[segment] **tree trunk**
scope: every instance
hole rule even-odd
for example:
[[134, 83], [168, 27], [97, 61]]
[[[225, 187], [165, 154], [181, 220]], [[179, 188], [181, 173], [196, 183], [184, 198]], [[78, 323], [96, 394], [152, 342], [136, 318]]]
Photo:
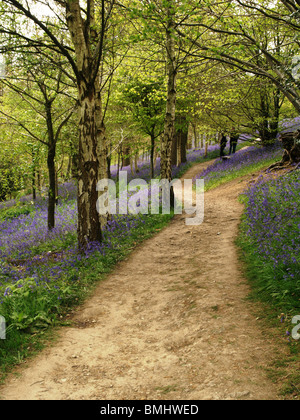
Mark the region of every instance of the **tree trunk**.
[[[53, 127], [52, 116], [52, 100], [46, 100], [45, 105], [46, 116], [48, 140], [48, 146], [47, 163], [49, 178], [48, 203], [48, 229], [50, 230], [55, 227], [55, 218], [56, 196], [56, 183], [55, 162], [56, 148], [56, 144]], [[46, 99], [46, 93], [45, 96]]]
[[206, 158], [208, 154], [208, 141], [206, 141], [205, 144], [205, 150], [204, 157]]
[[153, 132], [151, 135], [151, 144], [150, 161], [150, 169], [151, 167], [150, 175], [151, 179], [154, 179], [154, 172], [155, 166], [154, 162], [155, 142], [155, 137]]
[[55, 202], [57, 206], [58, 204], [58, 172], [59, 171], [55, 170]]
[[79, 159], [79, 155], [78, 153], [74, 153], [72, 156], [72, 160], [71, 173], [72, 178], [77, 179], [78, 179], [78, 175]]
[[139, 155], [139, 151], [137, 151], [135, 155], [135, 170], [136, 174], [139, 173], [138, 163]]
[[271, 138], [275, 140], [277, 136], [278, 132], [279, 125], [280, 107], [280, 90], [277, 88], [275, 88], [273, 94], [274, 111], [273, 116], [270, 122], [270, 128]]
[[[174, 13], [175, 6], [172, 1], [168, 0], [167, 5], [168, 8], [167, 15], [166, 46], [167, 58], [168, 82], [166, 112], [165, 117], [164, 130], [161, 143], [161, 179], [165, 179], [170, 182], [172, 178], [171, 155], [172, 143], [174, 135], [176, 104], [176, 93], [177, 71], [175, 48], [175, 18]], [[174, 206], [174, 191], [171, 187], [171, 206]]]
[[117, 183], [119, 180], [120, 164], [121, 160], [121, 146], [118, 147], [117, 156]]
[[33, 200], [36, 200], [36, 164], [36, 152], [33, 146], [32, 151], [32, 171], [31, 175], [32, 185], [32, 192]]
[[103, 59], [103, 45], [106, 27], [105, 16], [105, 2], [101, 3], [100, 11], [102, 24], [98, 41], [95, 46], [95, 1], [88, 1], [88, 12], [87, 17], [83, 18], [79, 0], [65, 1], [68, 28], [73, 42], [76, 58], [76, 64], [74, 63], [78, 91], [79, 133], [78, 174], [78, 246], [80, 250], [88, 249], [90, 242], [98, 242], [102, 241], [101, 223], [97, 208], [97, 202], [99, 195], [97, 189], [97, 184], [101, 177], [107, 177], [107, 154], [105, 136], [105, 128], [103, 123], [101, 103], [99, 70]]
[[283, 169], [292, 165], [297, 164], [297, 167], [299, 167], [300, 161], [300, 129], [295, 132], [285, 133], [280, 136], [280, 140], [282, 144], [284, 151], [281, 161], [271, 165], [268, 169], [269, 170]]
[[297, 132], [282, 134], [280, 137], [284, 150], [283, 160], [281, 160], [285, 163], [291, 163], [291, 164], [300, 162], [300, 130], [295, 131]]
[[133, 160], [133, 159], [132, 155], [131, 157], [130, 155], [130, 165], [131, 175], [134, 176]]
[[90, 242], [99, 242], [102, 238], [101, 228], [99, 215], [96, 207], [98, 198], [97, 185], [98, 181], [99, 167], [98, 152], [96, 119], [96, 96], [95, 85], [87, 85], [82, 81], [79, 92], [79, 151], [78, 174], [78, 244], [80, 249], [88, 249]]
[[195, 151], [197, 148], [197, 129], [196, 124], [193, 124], [193, 140], [192, 147]]
[[108, 179], [111, 179], [111, 158], [110, 154], [107, 158], [107, 173]]
[[179, 141], [177, 145], [177, 157], [178, 155], [177, 162], [177, 166], [178, 166], [187, 161], [186, 155], [186, 151], [188, 139], [188, 124], [186, 120], [186, 117], [182, 116], [181, 116], [179, 120], [180, 122], [180, 126], [176, 133], [177, 137], [178, 135]]
[[54, 228], [55, 226], [55, 218], [56, 196], [56, 184], [55, 161], [55, 146], [53, 145], [48, 148], [47, 164], [48, 168], [49, 180], [48, 203], [48, 229], [50, 230]]
[[[96, 136], [97, 152], [97, 156], [99, 164], [99, 169], [97, 181], [109, 178], [108, 169], [108, 147], [107, 143], [105, 125], [104, 125], [102, 108], [101, 85], [101, 81], [99, 75], [96, 80], [96, 98], [95, 102], [96, 106]], [[110, 215], [108, 213], [99, 215], [100, 221], [101, 229], [105, 227], [109, 219]], [[106, 191], [99, 191], [97, 199], [101, 197]]]
[[130, 147], [125, 145], [123, 149], [122, 168], [123, 167], [125, 167], [130, 165]]
[[293, 87], [295, 84], [295, 80], [291, 80], [291, 76], [286, 74], [284, 70], [280, 69], [277, 62], [270, 54], [265, 55], [267, 60], [278, 77], [278, 79], [272, 77], [272, 81], [283, 94], [292, 104], [297, 112], [300, 113], [300, 100], [299, 93], [297, 89]]
[[184, 132], [182, 132], [181, 141], [181, 163], [186, 163], [187, 161], [187, 150], [188, 136], [188, 132], [187, 130]]
[[172, 166], [176, 166], [177, 164], [177, 146], [178, 138], [176, 134], [173, 137], [171, 149], [171, 164]]
[[261, 92], [260, 97], [260, 107], [259, 112], [261, 121], [259, 125], [259, 135], [262, 141], [262, 144], [266, 146], [270, 144], [271, 138], [271, 133], [269, 127], [269, 122], [271, 117], [270, 114], [270, 106], [268, 98], [265, 92]]
[[186, 162], [187, 158], [186, 157], [186, 150], [188, 138], [188, 128], [186, 123], [186, 119], [184, 117], [180, 117], [177, 119], [176, 117], [175, 128], [178, 121], [178, 125], [172, 142], [172, 146], [171, 159], [172, 165], [180, 166], [181, 164]]
[[32, 192], [33, 200], [36, 200], [36, 170], [35, 166], [33, 166], [32, 171]]
[[108, 179], [111, 179], [111, 156], [112, 146], [111, 141], [110, 141], [107, 148], [108, 152], [106, 161], [107, 163], [107, 173]]
[[70, 154], [69, 156], [67, 169], [66, 171], [65, 180], [69, 180], [71, 175], [72, 161], [72, 155]]
[[39, 195], [41, 195], [41, 172], [39, 168], [37, 171], [37, 187]]
[[159, 151], [158, 147], [155, 147], [154, 152], [154, 168], [155, 170], [157, 160], [159, 156]]

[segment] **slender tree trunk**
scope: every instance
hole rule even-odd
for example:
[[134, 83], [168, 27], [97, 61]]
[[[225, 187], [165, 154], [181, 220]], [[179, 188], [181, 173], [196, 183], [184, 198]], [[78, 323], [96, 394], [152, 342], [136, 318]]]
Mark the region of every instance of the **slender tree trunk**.
[[[52, 100], [46, 100], [45, 105], [46, 117], [48, 137], [48, 146], [47, 163], [49, 178], [48, 203], [48, 229], [50, 230], [55, 227], [55, 218], [56, 196], [56, 181], [55, 162], [56, 148], [56, 144], [53, 127], [52, 116]], [[44, 94], [46, 99], [46, 90]]]
[[188, 137], [188, 127], [186, 123], [186, 118], [184, 117], [175, 118], [178, 123], [176, 130], [173, 140], [172, 144], [171, 161], [172, 165], [180, 166], [181, 164], [186, 162], [186, 152]]
[[78, 179], [78, 175], [79, 159], [79, 155], [78, 153], [74, 153], [72, 156], [72, 160], [71, 175], [73, 179]]
[[108, 179], [111, 179], [111, 158], [110, 154], [107, 158], [107, 173]]
[[67, 169], [66, 172], [65, 180], [71, 179], [70, 178], [71, 174], [72, 162], [72, 155], [70, 154], [69, 156]]
[[121, 160], [121, 146], [118, 147], [117, 158], [117, 181], [119, 181], [120, 164]]
[[139, 173], [138, 162], [139, 155], [139, 151], [138, 150], [135, 154], [135, 170], [136, 174]]
[[187, 162], [187, 152], [188, 134], [188, 129], [186, 128], [181, 134], [181, 163], [183, 163]]
[[33, 200], [36, 200], [36, 152], [33, 147], [32, 150], [32, 171], [31, 175], [32, 185], [32, 192]]
[[130, 155], [130, 168], [132, 176], [134, 176], [133, 160], [133, 159], [132, 155], [131, 157]]
[[39, 168], [37, 171], [37, 187], [39, 195], [41, 195], [41, 172]]
[[154, 172], [155, 166], [154, 161], [155, 143], [155, 137], [153, 132], [151, 135], [151, 145], [150, 160], [150, 164], [151, 170], [150, 175], [153, 180], [154, 177]]
[[173, 137], [171, 149], [171, 165], [173, 166], [177, 165], [177, 150], [178, 136], [175, 134]]
[[259, 134], [263, 144], [267, 145], [269, 141], [269, 116], [270, 118], [269, 111], [269, 106], [268, 99], [265, 93], [266, 92], [261, 92], [260, 97], [260, 107], [259, 111], [260, 115], [259, 132]]
[[122, 167], [125, 167], [130, 165], [130, 147], [126, 145], [125, 144], [123, 150]]
[[272, 140], [276, 141], [275, 140], [278, 133], [279, 124], [280, 108], [280, 91], [277, 87], [276, 89], [274, 89], [273, 97], [274, 107], [274, 111], [272, 119], [270, 123], [270, 131]]
[[55, 170], [55, 204], [58, 205], [58, 170]]
[[32, 192], [33, 200], [36, 200], [36, 171], [35, 164], [33, 161], [32, 176]]
[[55, 146], [53, 146], [48, 148], [47, 164], [48, 168], [49, 180], [48, 203], [48, 229], [50, 230], [54, 228], [55, 226], [55, 217], [56, 199], [56, 195], [55, 193], [56, 189], [56, 185], [55, 162]]
[[154, 170], [156, 166], [157, 159], [159, 156], [159, 151], [158, 147], [155, 147], [154, 152]]
[[[98, 177], [97, 181], [109, 178], [108, 169], [108, 146], [106, 136], [106, 131], [103, 119], [102, 105], [101, 88], [101, 80], [98, 75], [96, 82], [96, 98], [95, 102], [96, 108], [96, 133], [97, 155], [99, 163], [99, 168]], [[110, 215], [107, 213], [104, 215], [99, 215], [101, 228], [102, 229], [105, 227], [109, 219]], [[104, 191], [99, 191], [97, 200], [101, 195], [105, 193]]]
[[204, 157], [206, 158], [208, 154], [208, 141], [206, 141], [205, 144], [205, 150]]
[[181, 165], [182, 161], [182, 157], [181, 153], [182, 149], [182, 133], [180, 129], [175, 135], [177, 139], [176, 162], [177, 167], [179, 167]]
[[107, 173], [108, 179], [111, 179], [111, 165], [112, 159], [111, 154], [112, 146], [111, 141], [110, 141], [107, 147], [107, 151], [108, 151], [106, 162], [107, 162]]
[[192, 145], [193, 149], [196, 150], [197, 148], [197, 130], [196, 125], [197, 124], [193, 125], [193, 129], [194, 141]]
[[[168, 78], [167, 99], [165, 119], [164, 130], [161, 143], [161, 179], [166, 179], [170, 182], [172, 179], [171, 153], [175, 127], [176, 97], [177, 67], [176, 62], [174, 34], [175, 34], [175, 19], [174, 15], [175, 13], [173, 0], [169, 0], [167, 3], [168, 9], [166, 39], [167, 65], [168, 73]], [[174, 192], [172, 187], [171, 190], [171, 205], [174, 206]]]

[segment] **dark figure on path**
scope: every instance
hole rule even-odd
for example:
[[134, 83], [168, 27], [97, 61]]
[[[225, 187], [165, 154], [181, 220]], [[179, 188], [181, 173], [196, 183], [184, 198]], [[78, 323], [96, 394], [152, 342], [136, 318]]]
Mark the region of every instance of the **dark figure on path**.
[[233, 155], [236, 151], [236, 149], [239, 137], [239, 134], [236, 133], [234, 129], [233, 129], [230, 135], [230, 143], [229, 156], [232, 152]]
[[220, 157], [226, 156], [225, 155], [224, 151], [225, 149], [227, 144], [227, 140], [226, 136], [222, 133], [222, 136], [220, 142]]

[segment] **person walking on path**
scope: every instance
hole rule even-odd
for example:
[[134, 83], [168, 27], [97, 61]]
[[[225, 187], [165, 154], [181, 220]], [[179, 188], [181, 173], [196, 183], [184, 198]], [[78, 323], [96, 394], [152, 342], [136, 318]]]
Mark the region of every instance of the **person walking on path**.
[[229, 155], [234, 154], [236, 152], [236, 148], [238, 143], [239, 135], [240, 134], [236, 133], [235, 129], [233, 128], [230, 135], [230, 144]]

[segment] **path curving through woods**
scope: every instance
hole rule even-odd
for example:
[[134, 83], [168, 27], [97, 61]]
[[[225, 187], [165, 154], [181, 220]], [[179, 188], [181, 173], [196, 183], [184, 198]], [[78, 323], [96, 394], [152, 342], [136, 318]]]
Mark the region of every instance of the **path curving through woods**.
[[[253, 304], [247, 298], [249, 287], [242, 273], [234, 243], [243, 206], [238, 201], [238, 195], [245, 189], [249, 178], [236, 180], [205, 193], [205, 222], [199, 226], [185, 226], [185, 215], [177, 215], [168, 226], [154, 237], [147, 240], [98, 285], [93, 296], [75, 312], [72, 326], [61, 328], [56, 342], [17, 370], [18, 375], [11, 375], [0, 389], [0, 398], [8, 400], [69, 400], [135, 400], [146, 399], [159, 400], [278, 399], [278, 389], [267, 377], [264, 368], [268, 366], [273, 354], [272, 338], [263, 333], [254, 313]], [[183, 178], [191, 179], [209, 164], [204, 163], [193, 166]]]

